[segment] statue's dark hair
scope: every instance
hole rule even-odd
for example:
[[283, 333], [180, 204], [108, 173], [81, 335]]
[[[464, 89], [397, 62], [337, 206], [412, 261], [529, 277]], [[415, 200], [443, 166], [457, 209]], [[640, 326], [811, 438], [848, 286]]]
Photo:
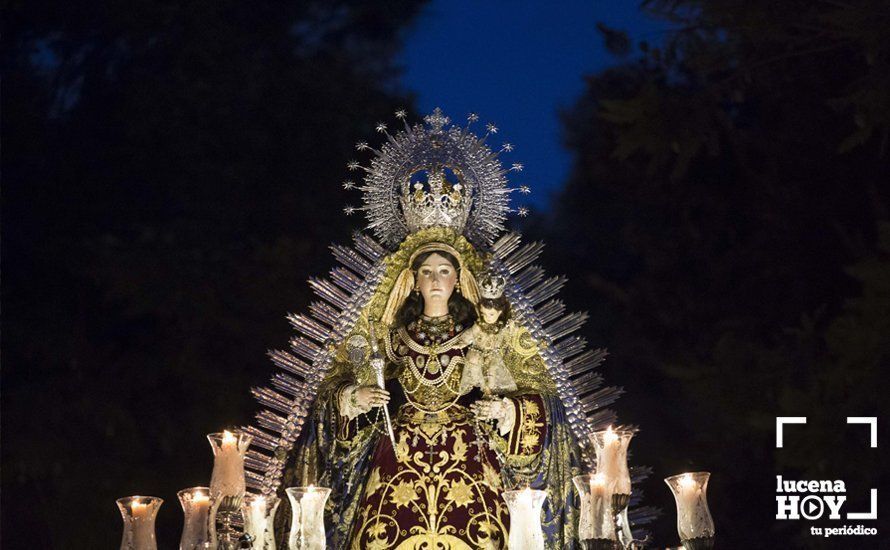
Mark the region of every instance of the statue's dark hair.
[[512, 318], [511, 317], [512, 309], [506, 297], [503, 295], [497, 298], [482, 298], [479, 303], [479, 308], [495, 309], [501, 311], [501, 315], [498, 322], [504, 323]]
[[[472, 325], [477, 319], [475, 306], [455, 289], [448, 300], [448, 310], [456, 325], [461, 325], [466, 328]], [[422, 294], [412, 291], [396, 314], [395, 319], [395, 327], [403, 327], [418, 318], [423, 313], [424, 305]], [[427, 258], [436, 253], [448, 260], [457, 272], [459, 282], [460, 278], [460, 265], [457, 259], [450, 253], [440, 250], [433, 250], [417, 256], [410, 267], [415, 273]]]

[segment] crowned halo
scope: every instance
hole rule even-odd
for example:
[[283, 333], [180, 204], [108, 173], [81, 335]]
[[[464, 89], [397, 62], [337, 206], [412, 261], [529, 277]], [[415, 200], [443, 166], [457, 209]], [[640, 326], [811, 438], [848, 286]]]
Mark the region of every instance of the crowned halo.
[[491, 245], [505, 228], [504, 223], [508, 213], [527, 214], [526, 208], [510, 209], [510, 196], [513, 191], [528, 192], [528, 187], [509, 188], [506, 173], [521, 170], [523, 165], [515, 164], [505, 169], [498, 158], [499, 152], [512, 151], [512, 146], [506, 143], [495, 153], [485, 142], [490, 135], [498, 131], [491, 123], [481, 138], [470, 131], [470, 125], [479, 118], [471, 114], [465, 127], [452, 126], [449, 119], [437, 108], [420, 124], [408, 125], [404, 110], [395, 114], [404, 121], [404, 130], [392, 135], [388, 133], [385, 124], [378, 124], [377, 130], [386, 136], [386, 142], [377, 150], [362, 142], [357, 145], [358, 150], [370, 150], [374, 155], [368, 168], [354, 161], [347, 165], [352, 170], [364, 170], [366, 174], [362, 186], [346, 181], [345, 188], [358, 187], [363, 193], [363, 207], [345, 207], [347, 215], [362, 209], [366, 214], [368, 226], [383, 244], [391, 248], [395, 247], [410, 234], [429, 227], [445, 227], [455, 230], [477, 245]]

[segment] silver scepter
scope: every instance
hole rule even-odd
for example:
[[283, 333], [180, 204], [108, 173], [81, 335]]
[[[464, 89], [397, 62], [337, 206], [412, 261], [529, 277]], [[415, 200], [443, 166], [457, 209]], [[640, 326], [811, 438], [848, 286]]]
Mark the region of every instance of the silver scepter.
[[[369, 322], [369, 334], [372, 353], [370, 363], [375, 372], [378, 386], [382, 389], [385, 389], [385, 385], [383, 369], [384, 363], [383, 359], [380, 353], [373, 322]], [[391, 419], [388, 407], [385, 403], [382, 407], [387, 431], [394, 450], [396, 447], [396, 443]]]

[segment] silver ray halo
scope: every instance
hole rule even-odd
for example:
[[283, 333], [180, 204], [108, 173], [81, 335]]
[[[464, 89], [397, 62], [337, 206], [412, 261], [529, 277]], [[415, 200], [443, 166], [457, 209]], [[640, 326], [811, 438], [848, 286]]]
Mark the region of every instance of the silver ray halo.
[[[507, 172], [522, 170], [522, 164], [514, 164], [505, 170], [498, 157], [500, 151], [511, 151], [513, 146], [506, 144], [498, 151], [493, 151], [485, 140], [498, 129], [489, 123], [486, 133], [480, 137], [470, 131], [470, 125], [479, 118], [470, 114], [466, 127], [451, 125], [449, 118], [438, 108], [426, 116], [423, 124], [404, 125], [404, 129], [392, 136], [381, 122], [376, 129], [387, 137], [378, 151], [363, 142], [357, 145], [358, 150], [370, 150], [374, 155], [367, 168], [354, 161], [347, 166], [352, 170], [366, 171], [363, 185], [343, 184], [346, 188], [358, 187], [363, 193], [363, 207], [346, 207], [347, 214], [363, 210], [368, 220], [368, 227], [385, 246], [395, 248], [409, 234], [426, 227], [443, 226], [452, 228], [477, 245], [490, 246], [505, 229], [506, 216], [513, 211], [525, 216], [527, 208], [510, 209], [510, 194], [515, 191], [528, 193], [528, 187], [512, 188], [508, 186]], [[405, 113], [400, 110], [396, 115], [404, 121]]]

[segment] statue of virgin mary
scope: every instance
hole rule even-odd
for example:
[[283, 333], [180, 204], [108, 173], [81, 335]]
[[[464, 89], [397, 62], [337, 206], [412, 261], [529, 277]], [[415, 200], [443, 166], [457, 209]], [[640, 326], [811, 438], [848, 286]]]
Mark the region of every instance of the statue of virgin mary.
[[247, 459], [249, 487], [258, 492], [283, 498], [277, 528], [279, 542], [285, 540], [290, 518], [284, 491], [287, 487], [315, 485], [332, 488], [325, 514], [328, 549], [447, 549], [506, 548], [511, 521], [501, 493], [520, 486], [547, 491], [542, 520], [547, 548], [577, 548], [577, 499], [571, 477], [590, 471], [591, 459], [585, 447], [591, 433], [615, 421], [606, 406], [617, 397], [619, 389], [601, 386], [601, 376], [595, 370], [605, 354], [600, 350], [585, 350], [585, 340], [572, 334], [586, 319], [585, 313], [565, 314], [563, 303], [553, 298], [565, 280], [545, 277], [542, 269], [532, 264], [541, 250], [539, 242], [521, 246], [519, 234], [505, 232], [511, 189], [505, 171], [497, 157], [511, 146], [495, 152], [485, 143], [493, 128], [480, 139], [467, 126], [454, 126], [438, 109], [420, 124], [408, 125], [394, 136], [378, 125], [386, 140], [378, 151], [361, 142], [357, 147], [374, 155], [367, 168], [352, 162], [349, 168], [366, 172], [361, 183], [345, 183], [364, 192], [361, 210], [366, 213], [373, 236], [357, 233], [354, 248], [332, 247], [342, 266], [331, 271], [331, 279], [309, 281], [321, 299], [310, 307], [310, 315], [289, 316], [300, 334], [291, 340], [291, 350], [270, 353], [282, 371], [274, 376], [271, 387], [253, 390], [266, 408], [257, 415], [257, 425], [246, 428], [255, 438]]

